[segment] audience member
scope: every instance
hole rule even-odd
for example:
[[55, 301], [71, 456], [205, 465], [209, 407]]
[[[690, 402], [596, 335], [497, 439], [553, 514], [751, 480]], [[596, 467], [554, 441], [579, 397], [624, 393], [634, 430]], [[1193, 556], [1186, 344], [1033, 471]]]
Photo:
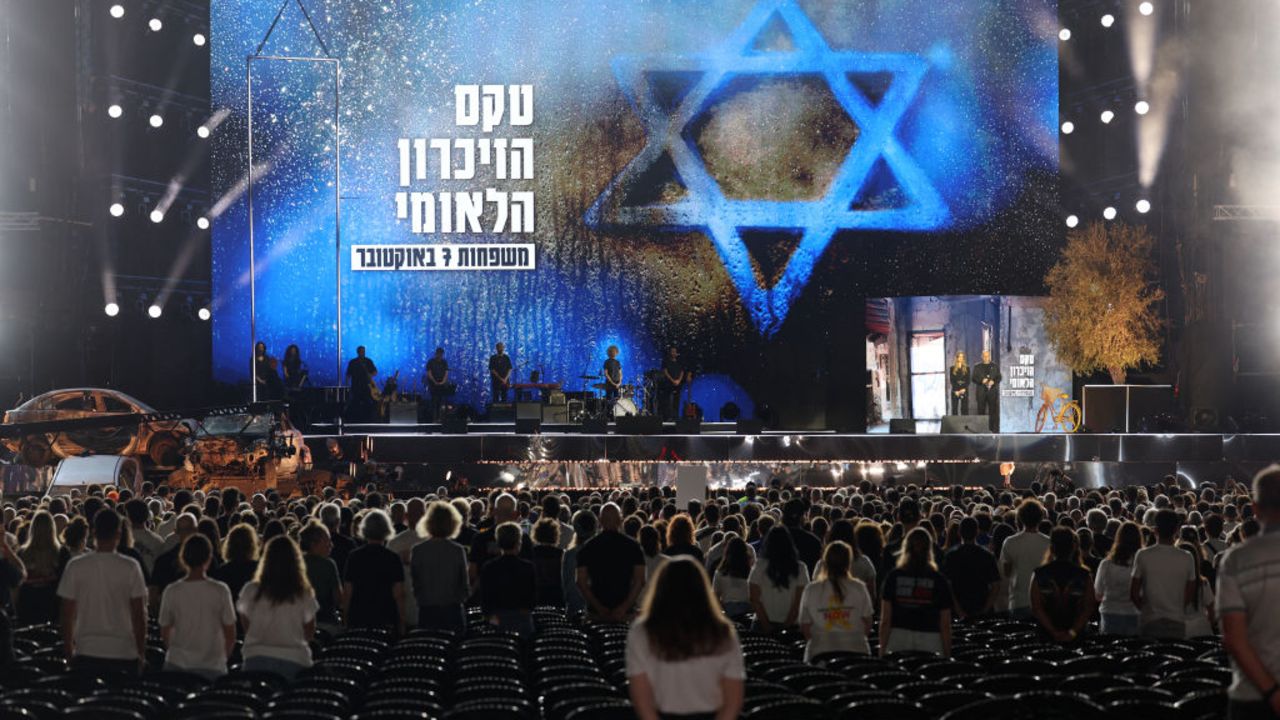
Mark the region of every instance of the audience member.
[[541, 605], [563, 607], [565, 603], [561, 574], [564, 552], [561, 548], [559, 536], [561, 529], [560, 520], [550, 517], [544, 517], [535, 523], [532, 533], [534, 545], [531, 555], [531, 559], [535, 569], [536, 589], [536, 604]]
[[328, 531], [321, 522], [311, 521], [299, 533], [300, 548], [303, 553], [304, 563], [307, 578], [313, 589], [317, 602], [317, 627], [333, 634], [341, 630], [342, 585], [338, 568], [330, 556], [332, 545]]
[[54, 519], [48, 511], [42, 510], [35, 513], [27, 530], [27, 539], [18, 552], [18, 556], [26, 568], [26, 577], [18, 590], [16, 616], [18, 622], [23, 625], [53, 623], [58, 615], [57, 587], [63, 570], [71, 558], [70, 552], [58, 540]]
[[806, 640], [805, 657], [806, 663], [821, 654], [834, 652], [851, 652], [869, 655], [870, 649], [867, 636], [871, 627], [874, 608], [867, 585], [852, 575], [853, 550], [845, 541], [835, 541], [826, 546], [815, 580], [807, 585], [801, 597], [800, 626]]
[[471, 593], [468, 571], [466, 549], [454, 541], [464, 520], [454, 506], [446, 502], [436, 500], [427, 508], [417, 531], [426, 538], [411, 550], [410, 565], [415, 598], [419, 604], [418, 612], [419, 628], [445, 630], [461, 633], [466, 629], [464, 604]]
[[1083, 562], [1077, 533], [1067, 527], [1058, 526], [1050, 534], [1050, 547], [1047, 562], [1034, 571], [1031, 583], [1031, 604], [1032, 614], [1043, 632], [1053, 641], [1065, 644], [1074, 643], [1082, 636], [1096, 605], [1092, 575]]
[[255, 579], [243, 588], [237, 607], [244, 634], [243, 654], [245, 670], [272, 673], [291, 681], [302, 670], [311, 666], [312, 658], [309, 644], [315, 634], [318, 605], [307, 575], [300, 551], [292, 540], [284, 536], [271, 539], [265, 545]]
[[386, 542], [393, 534], [392, 522], [383, 510], [371, 510], [364, 514], [359, 527], [360, 538], [366, 543], [350, 553], [344, 574], [343, 615], [348, 628], [387, 628], [403, 635], [406, 629], [403, 591], [404, 577], [400, 557], [386, 547]]
[[1030, 584], [1033, 573], [1043, 562], [1049, 547], [1049, 538], [1040, 532], [1040, 525], [1045, 516], [1045, 507], [1037, 500], [1029, 499], [1024, 501], [1017, 507], [1016, 516], [1020, 531], [1005, 540], [1000, 551], [1000, 568], [1008, 584], [1008, 597], [1006, 607], [1015, 617], [1030, 618], [1031, 589]]
[[162, 595], [158, 617], [162, 639], [166, 647], [165, 669], [196, 674], [212, 679], [227, 673], [227, 659], [233, 651], [236, 643], [236, 620], [232, 594], [227, 584], [206, 577], [213, 555], [211, 543], [201, 534], [187, 539], [180, 549], [180, 560], [186, 571], [185, 579], [167, 586]]
[[713, 582], [713, 590], [725, 614], [731, 619], [738, 620], [745, 618], [752, 610], [749, 579], [754, 560], [745, 541], [734, 534], [727, 541], [722, 560], [715, 572]]
[[977, 544], [979, 527], [976, 518], [970, 516], [962, 519], [958, 526], [959, 543], [946, 552], [941, 570], [950, 583], [958, 617], [963, 620], [983, 617], [993, 613], [1000, 589], [1001, 575], [994, 556], [987, 550]]
[[880, 655], [885, 656], [900, 652], [928, 652], [950, 657], [951, 649], [952, 595], [946, 578], [938, 570], [933, 558], [933, 540], [928, 531], [918, 527], [906, 535], [895, 567], [888, 573], [883, 582], [879, 633]]
[[241, 523], [229, 529], [221, 549], [223, 562], [211, 573], [213, 578], [227, 585], [232, 595], [233, 601], [237, 599], [244, 585], [251, 581], [256, 572], [260, 548], [256, 530], [247, 523]]
[[764, 632], [775, 632], [795, 627], [798, 621], [801, 596], [810, 579], [808, 569], [799, 557], [789, 531], [784, 527], [773, 527], [766, 537], [762, 551], [749, 576], [750, 600], [755, 612], [757, 627]]
[[1134, 560], [1130, 593], [1133, 603], [1140, 611], [1139, 630], [1141, 635], [1159, 638], [1182, 639], [1185, 635], [1185, 609], [1195, 598], [1198, 592], [1195, 560], [1190, 553], [1175, 546], [1174, 542], [1179, 526], [1179, 518], [1175, 510], [1163, 509], [1156, 512], [1154, 519], [1156, 543], [1137, 551]]
[[577, 584], [591, 618], [607, 622], [625, 622], [632, 611], [645, 581], [645, 565], [643, 555], [638, 543], [620, 532], [622, 521], [621, 509], [615, 503], [607, 503], [601, 509], [599, 518], [600, 532], [585, 543], [577, 554]]
[[1094, 583], [1095, 595], [1100, 603], [1100, 631], [1107, 635], [1133, 636], [1138, 634], [1138, 610], [1132, 600], [1131, 589], [1133, 558], [1142, 547], [1142, 534], [1138, 524], [1131, 522], [1124, 522], [1116, 533], [1108, 555], [1100, 562]]
[[62, 600], [61, 624], [64, 650], [74, 669], [92, 673], [114, 673], [139, 674], [146, 657], [146, 609], [147, 589], [141, 567], [137, 561], [115, 552], [121, 533], [121, 518], [113, 511], [99, 511], [94, 518], [95, 552], [77, 556], [68, 563], [59, 583], [57, 594]]
[[512, 631], [522, 635], [531, 635], [533, 631], [532, 612], [535, 605], [537, 588], [535, 567], [533, 563], [520, 557], [523, 532], [516, 522], [504, 522], [495, 529], [495, 535], [501, 555], [485, 564], [481, 572], [481, 611], [490, 623], [502, 630]]

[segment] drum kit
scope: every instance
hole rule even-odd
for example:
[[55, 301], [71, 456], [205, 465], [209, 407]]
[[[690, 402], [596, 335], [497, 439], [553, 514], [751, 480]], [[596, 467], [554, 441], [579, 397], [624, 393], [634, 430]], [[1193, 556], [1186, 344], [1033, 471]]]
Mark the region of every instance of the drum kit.
[[622, 417], [653, 414], [654, 383], [657, 381], [648, 377], [642, 377], [631, 383], [622, 384], [619, 388], [619, 396], [611, 401], [604, 396], [609, 386], [604, 382], [597, 382], [587, 385], [590, 381], [603, 381], [602, 375], [583, 375], [578, 378], [583, 381], [583, 390], [579, 392], [566, 392], [569, 410], [569, 418], [571, 422], [581, 422], [588, 419], [612, 419]]

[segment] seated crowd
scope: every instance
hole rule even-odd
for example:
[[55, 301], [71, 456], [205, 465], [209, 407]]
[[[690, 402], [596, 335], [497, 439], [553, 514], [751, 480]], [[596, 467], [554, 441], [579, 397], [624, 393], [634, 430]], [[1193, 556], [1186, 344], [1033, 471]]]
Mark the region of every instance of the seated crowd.
[[[14, 633], [31, 626], [58, 627], [70, 669], [98, 675], [182, 672], [213, 680], [232, 670], [294, 679], [309, 669], [326, 640], [354, 631], [375, 631], [392, 640], [424, 633], [474, 634], [477, 611], [485, 629], [527, 642], [538, 635], [541, 609], [555, 607], [570, 624], [625, 627], [625, 673], [631, 705], [637, 717], [739, 717], [748, 693], [743, 642], [766, 637], [795, 645], [806, 663], [851, 656], [951, 657], [956, 637], [994, 617], [1033, 626], [1044, 647], [1079, 648], [1097, 635], [1175, 641], [1221, 635], [1235, 675], [1228, 694], [1233, 718], [1280, 715], [1280, 582], [1280, 507], [1280, 466], [1257, 476], [1251, 489], [1237, 484], [1183, 489], [1171, 478], [1157, 486], [1063, 491], [871, 485], [833, 489], [794, 488], [780, 483], [714, 492], [704, 501], [677, 508], [671, 488], [501, 491], [455, 498], [444, 488], [422, 497], [396, 498], [370, 487], [348, 499], [331, 491], [296, 499], [226, 490], [203, 493], [145, 485], [138, 494], [99, 489], [64, 497], [22, 498], [4, 506], [0, 563], [0, 665], [15, 663]], [[165, 652], [160, 668], [147, 648], [149, 622], [157, 624]]]

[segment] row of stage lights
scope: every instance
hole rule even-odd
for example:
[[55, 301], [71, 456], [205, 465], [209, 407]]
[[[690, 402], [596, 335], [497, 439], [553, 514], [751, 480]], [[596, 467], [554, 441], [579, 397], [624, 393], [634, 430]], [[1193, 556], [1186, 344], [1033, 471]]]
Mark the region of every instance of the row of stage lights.
[[[1151, 16], [1154, 12], [1155, 8], [1153, 3], [1149, 0], [1144, 0], [1138, 4], [1139, 13], [1144, 16]], [[1111, 13], [1106, 13], [1101, 16], [1099, 20], [1103, 28], [1111, 29], [1117, 21], [1115, 15]], [[1073, 34], [1069, 28], [1064, 27], [1060, 29], [1058, 36], [1061, 42], [1068, 42], [1072, 38]]]
[[[1135, 202], [1134, 209], [1140, 214], [1147, 214], [1151, 209], [1151, 202], [1144, 198]], [[1103, 219], [1107, 221], [1115, 220], [1118, 216], [1119, 212], [1115, 206], [1108, 206], [1103, 209], [1102, 214]], [[1068, 228], [1074, 228], [1078, 227], [1081, 221], [1080, 217], [1074, 213], [1065, 217], [1065, 223]]]
[[[107, 116], [113, 119], [118, 119], [122, 118], [124, 114], [124, 107], [116, 102], [107, 107]], [[157, 129], [163, 127], [165, 120], [164, 116], [158, 113], [153, 113], [147, 118], [150, 128]], [[196, 128], [196, 135], [201, 139], [208, 139], [211, 133], [210, 128], [206, 125], [202, 124]]]
[[[1146, 116], [1150, 111], [1150, 104], [1145, 100], [1138, 100], [1134, 106], [1134, 112], [1140, 116]], [[1100, 115], [1099, 119], [1105, 125], [1109, 125], [1116, 117], [1116, 113], [1110, 109], [1106, 109]], [[1070, 120], [1064, 120], [1060, 127], [1062, 134], [1067, 135], [1074, 133], [1076, 126], [1074, 121]]]
[[[108, 209], [110, 215], [117, 218], [121, 217], [126, 213], [125, 206], [119, 202], [113, 202]], [[152, 210], [149, 214], [149, 218], [152, 223], [158, 224], [164, 222], [165, 214], [158, 208]], [[210, 226], [210, 221], [206, 216], [201, 216], [196, 219], [196, 226], [201, 230], [207, 230]]]
[[[124, 18], [126, 14], [126, 10], [124, 6], [120, 4], [113, 4], [109, 9], [109, 13], [112, 18], [120, 20]], [[164, 26], [162, 20], [158, 17], [151, 17], [148, 22], [148, 27], [152, 33], [158, 33], [162, 31]], [[199, 47], [204, 47], [208, 41], [206, 35], [198, 32], [193, 34], [192, 39], [193, 44]]]
[[[162, 317], [163, 313], [163, 308], [158, 304], [152, 303], [146, 309], [147, 316], [152, 319], [158, 319]], [[108, 302], [104, 307], [104, 313], [109, 317], [117, 317], [121, 311], [120, 305], [116, 302]], [[209, 321], [211, 318], [211, 310], [207, 307], [200, 307], [195, 313], [197, 318], [202, 321]]]

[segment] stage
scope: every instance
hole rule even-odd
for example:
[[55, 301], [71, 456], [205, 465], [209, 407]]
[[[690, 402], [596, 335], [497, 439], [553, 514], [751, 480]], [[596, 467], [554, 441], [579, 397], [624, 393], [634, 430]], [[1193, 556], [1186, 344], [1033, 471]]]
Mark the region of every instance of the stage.
[[1154, 483], [1171, 474], [1188, 486], [1209, 482], [1221, 483], [1229, 476], [1242, 481], [1280, 455], [1280, 434], [999, 434], [901, 435], [771, 431], [753, 435], [737, 434], [730, 423], [705, 423], [699, 435], [677, 434], [670, 423], [657, 435], [584, 434], [569, 426], [547, 426], [539, 434], [517, 434], [511, 424], [472, 424], [467, 434], [445, 434], [439, 426], [358, 425], [321, 429], [305, 438], [319, 465], [331, 454], [335, 442], [347, 462], [359, 458], [376, 467], [396, 466], [400, 481], [416, 489], [432, 489], [453, 472], [461, 472], [483, 485], [501, 476], [508, 483], [525, 471], [544, 482], [559, 469], [580, 466], [613, 475], [608, 466], [626, 467], [636, 482], [663, 482], [662, 467], [693, 463], [710, 466], [712, 483], [741, 481], [746, 476], [784, 475], [811, 484], [855, 484], [859, 481], [944, 484], [990, 484], [1000, 482], [999, 464], [1015, 463], [1014, 486], [1028, 486], [1055, 468], [1062, 469], [1082, 488]]

